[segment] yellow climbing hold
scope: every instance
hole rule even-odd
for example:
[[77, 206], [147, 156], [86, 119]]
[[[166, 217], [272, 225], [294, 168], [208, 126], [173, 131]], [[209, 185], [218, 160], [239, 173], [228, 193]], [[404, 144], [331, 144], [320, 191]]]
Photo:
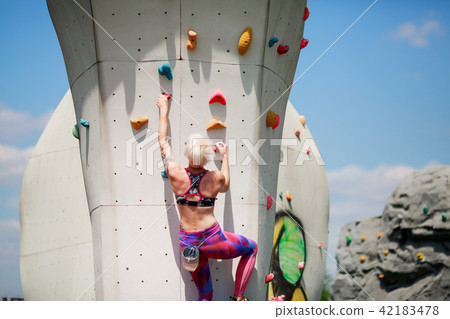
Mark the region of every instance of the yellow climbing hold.
[[384, 274], [380, 274], [378, 275], [379, 279], [384, 279], [385, 275]]
[[246, 53], [250, 46], [252, 38], [252, 31], [251, 27], [247, 27], [242, 34], [239, 40], [238, 49], [238, 51], [240, 55], [244, 55]]
[[273, 127], [276, 123], [277, 117], [275, 112], [271, 110], [270, 109], [267, 113], [266, 120], [266, 126], [269, 127]]
[[366, 257], [363, 255], [361, 256], [360, 257], [360, 262], [363, 263], [366, 261]]
[[424, 255], [422, 253], [418, 253], [417, 255], [417, 259], [419, 260], [423, 260], [424, 259]]
[[221, 121], [216, 119], [212, 119], [208, 124], [206, 129], [208, 130], [213, 129], [226, 128], [226, 125]]
[[362, 236], [361, 238], [361, 242], [364, 242], [366, 240], [366, 236]]
[[289, 202], [293, 201], [292, 200], [292, 196], [290, 192], [288, 191], [286, 191], [286, 195], [285, 193], [286, 198], [288, 201]]
[[187, 45], [187, 49], [192, 50], [194, 50], [196, 48], [197, 42], [197, 34], [194, 30], [190, 29], [188, 31], [189, 40]]
[[306, 123], [306, 119], [305, 116], [301, 115], [300, 114], [299, 119], [300, 121], [303, 126], [305, 127]]
[[137, 130], [139, 130], [140, 129], [142, 125], [146, 124], [148, 122], [148, 118], [146, 117], [137, 117], [139, 118], [130, 119], [130, 122], [133, 128]]
[[380, 232], [377, 234], [377, 238], [380, 239], [382, 237], [382, 233]]
[[384, 254], [386, 257], [389, 253], [389, 250], [387, 249], [385, 251], [384, 249]]

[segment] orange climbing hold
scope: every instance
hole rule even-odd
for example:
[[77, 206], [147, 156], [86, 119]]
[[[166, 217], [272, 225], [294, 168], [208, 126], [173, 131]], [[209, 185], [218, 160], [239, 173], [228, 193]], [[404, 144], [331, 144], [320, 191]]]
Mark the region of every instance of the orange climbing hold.
[[226, 126], [222, 121], [215, 119], [214, 119], [210, 121], [207, 126], [206, 130], [215, 129], [226, 128]]
[[251, 27], [247, 27], [242, 34], [239, 40], [238, 47], [238, 51], [240, 55], [244, 55], [246, 53], [250, 46], [252, 39], [252, 29]]
[[302, 49], [306, 47], [308, 45], [309, 41], [308, 39], [304, 38], [303, 38], [301, 42], [300, 50], [301, 49]]
[[364, 256], [360, 256], [360, 262], [363, 263], [366, 261], [366, 257]]
[[141, 126], [149, 122], [147, 117], [137, 117], [139, 118], [130, 119], [130, 122], [132, 126], [134, 129], [138, 130], [142, 127]]
[[377, 238], [380, 239], [382, 237], [382, 233], [380, 232], [377, 234]]
[[266, 284], [270, 282], [274, 279], [274, 275], [271, 273], [268, 275], [267, 275], [265, 280]]
[[266, 119], [266, 126], [269, 127], [273, 127], [276, 123], [277, 118], [277, 114], [274, 111], [270, 110], [267, 112]]
[[417, 259], [419, 260], [423, 260], [424, 259], [424, 255], [422, 253], [418, 253], [417, 255]]
[[304, 128], [306, 124], [306, 120], [305, 116], [301, 115], [300, 114], [299, 119], [300, 121], [303, 126]]
[[361, 238], [361, 242], [364, 242], [366, 240], [366, 236], [362, 236]]
[[267, 209], [268, 211], [271, 207], [273, 203], [273, 199], [271, 195], [268, 195], [267, 204]]
[[226, 105], [226, 101], [223, 95], [220, 91], [216, 91], [210, 99], [209, 102], [210, 104], [213, 103], [217, 102], [223, 105]]
[[286, 191], [286, 198], [288, 201], [289, 202], [293, 201], [292, 200], [292, 196], [290, 192], [288, 191]]
[[194, 50], [196, 48], [197, 42], [197, 34], [194, 30], [190, 29], [188, 31], [189, 42], [188, 40], [187, 48], [190, 50]]
[[300, 138], [300, 129], [299, 128], [295, 128], [294, 133], [297, 138]]
[[289, 50], [289, 45], [283, 45], [285, 46], [279, 45], [277, 49], [277, 52], [281, 55], [286, 54]]
[[385, 251], [384, 249], [384, 254], [386, 257], [389, 253], [389, 250], [387, 249]]
[[384, 274], [380, 274], [378, 275], [379, 279], [384, 279], [385, 275]]
[[305, 8], [303, 20], [306, 21], [308, 18], [310, 14], [310, 11], [308, 7], [306, 5]]

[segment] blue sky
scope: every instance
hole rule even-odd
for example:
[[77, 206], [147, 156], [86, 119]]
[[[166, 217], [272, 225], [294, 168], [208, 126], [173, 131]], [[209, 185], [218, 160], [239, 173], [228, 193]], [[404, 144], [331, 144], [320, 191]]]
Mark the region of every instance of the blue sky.
[[[304, 114], [325, 161], [331, 191], [330, 232], [330, 253], [334, 255], [337, 237], [343, 224], [356, 218], [381, 214], [387, 197], [405, 175], [413, 170], [433, 165], [450, 163], [450, 61], [447, 56], [450, 51], [450, 2], [443, 0], [420, 1], [380, 0], [292, 87], [290, 99], [300, 114]], [[21, 296], [18, 262], [19, 258], [18, 202], [22, 176], [31, 152], [52, 112], [68, 89], [68, 81], [60, 48], [44, 0], [0, 1], [0, 37], [2, 41], [0, 53], [0, 296]], [[311, 41], [301, 54], [295, 79], [301, 75], [375, 0], [338, 1], [332, 0], [310, 0], [308, 6], [312, 13], [306, 23], [304, 36]], [[328, 269], [332, 272], [335, 268], [329, 259]]]

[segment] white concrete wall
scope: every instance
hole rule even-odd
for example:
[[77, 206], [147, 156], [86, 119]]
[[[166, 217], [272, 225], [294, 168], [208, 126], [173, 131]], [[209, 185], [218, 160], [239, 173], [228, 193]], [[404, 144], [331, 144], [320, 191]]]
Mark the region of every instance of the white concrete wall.
[[[219, 196], [215, 210], [217, 218], [225, 230], [243, 234], [258, 241], [259, 247], [257, 263], [246, 294], [252, 300], [263, 300], [266, 294], [265, 277], [270, 270], [275, 206], [266, 212], [266, 191], [276, 198], [280, 147], [264, 143], [259, 152], [268, 165], [260, 165], [253, 160], [247, 165], [243, 163], [249, 152], [241, 139], [246, 138], [254, 145], [260, 139], [281, 138], [288, 94], [279, 99], [271, 108], [281, 116], [280, 126], [274, 130], [265, 126], [265, 115], [251, 125], [279, 96], [292, 83], [302, 36], [305, 1], [286, 0], [280, 1], [129, 1], [107, 0], [78, 1], [87, 12], [83, 11], [73, 1], [47, 0], [49, 9], [65, 58], [77, 121], [82, 118], [91, 121], [90, 129], [80, 127], [79, 149], [92, 228], [97, 300], [195, 300], [197, 293], [189, 275], [181, 269], [178, 245], [178, 219], [170, 186], [160, 175], [158, 152], [150, 152], [157, 141], [151, 137], [158, 125], [158, 111], [154, 104], [162, 88], [173, 95], [169, 117], [171, 142], [178, 160], [185, 165], [181, 147], [187, 134], [199, 132], [237, 146], [235, 152], [236, 164], [231, 167], [231, 189], [227, 194]], [[211, 263], [215, 300], [226, 300], [233, 290], [232, 277], [237, 264], [236, 260]], [[241, 57], [237, 52], [237, 45], [240, 35], [247, 26], [253, 27], [253, 39], [249, 51]], [[187, 31], [191, 27], [199, 34], [196, 51], [186, 51]], [[285, 55], [277, 55], [276, 46], [269, 48], [268, 41], [276, 35], [282, 44], [288, 44], [291, 50]], [[138, 132], [132, 129], [128, 119], [139, 116], [149, 116], [149, 123]], [[214, 117], [226, 122], [228, 129], [205, 132], [206, 124]], [[174, 77], [171, 82], [158, 74], [157, 68], [164, 62], [171, 63]], [[208, 104], [212, 91], [221, 90], [227, 100], [227, 106]], [[317, 186], [327, 193], [326, 180]], [[119, 47], [117, 43], [127, 50], [139, 65]], [[320, 285], [323, 278], [310, 279]], [[211, 163], [208, 168], [213, 170], [219, 163]], [[93, 16], [99, 25], [93, 23], [88, 14]], [[104, 29], [114, 38], [115, 42], [107, 36]], [[314, 274], [319, 277], [324, 271]]]

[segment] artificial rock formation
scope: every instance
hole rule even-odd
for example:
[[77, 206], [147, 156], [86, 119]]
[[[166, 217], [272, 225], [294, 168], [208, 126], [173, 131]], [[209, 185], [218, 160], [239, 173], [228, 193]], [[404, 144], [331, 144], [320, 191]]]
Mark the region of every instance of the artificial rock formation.
[[[448, 216], [450, 209], [450, 166], [440, 166], [414, 172], [405, 178], [389, 198], [382, 216], [366, 218], [349, 223], [342, 228], [338, 245], [337, 260], [342, 267], [359, 283], [360, 287], [340, 268], [331, 287], [330, 300], [371, 300], [371, 297], [376, 300], [450, 300], [450, 223], [444, 216]], [[360, 240], [363, 236], [367, 237], [365, 241]], [[366, 257], [364, 261], [360, 260], [362, 256]]]

